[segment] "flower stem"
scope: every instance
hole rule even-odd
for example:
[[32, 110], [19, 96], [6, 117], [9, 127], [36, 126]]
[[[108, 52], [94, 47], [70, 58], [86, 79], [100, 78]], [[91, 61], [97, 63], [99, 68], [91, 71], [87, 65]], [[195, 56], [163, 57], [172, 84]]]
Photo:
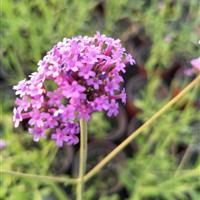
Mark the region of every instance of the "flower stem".
[[86, 169], [87, 151], [87, 124], [86, 120], [81, 119], [80, 122], [80, 151], [79, 168], [79, 183], [78, 181], [76, 191], [77, 196], [77, 200], [83, 200], [84, 184], [84, 174]]
[[45, 182], [49, 182], [49, 181], [62, 183], [71, 184], [76, 184], [78, 181], [78, 179], [75, 179], [63, 177], [58, 177], [48, 176], [40, 175], [30, 174], [19, 172], [14, 171], [10, 170], [5, 170], [1, 169], [0, 172], [3, 175], [8, 175], [18, 177], [32, 179]]
[[157, 112], [150, 118], [141, 126], [126, 139], [120, 144], [104, 158], [93, 168], [84, 176], [84, 181], [87, 181], [96, 174], [112, 159], [121, 151], [134, 139], [145, 130], [156, 120], [170, 108], [177, 102], [188, 92], [193, 88], [200, 83], [200, 75], [199, 75], [188, 85], [176, 96], [172, 99], [166, 104]]

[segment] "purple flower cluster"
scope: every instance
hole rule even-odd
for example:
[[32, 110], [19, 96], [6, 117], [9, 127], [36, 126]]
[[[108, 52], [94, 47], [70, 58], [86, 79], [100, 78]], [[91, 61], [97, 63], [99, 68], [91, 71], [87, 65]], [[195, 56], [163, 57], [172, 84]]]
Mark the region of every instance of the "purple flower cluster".
[[[106, 111], [108, 116], [117, 115], [118, 111], [118, 100], [126, 101], [126, 96], [125, 91], [119, 84], [123, 82], [122, 73], [125, 73], [125, 67], [127, 63], [134, 64], [134, 61], [131, 55], [126, 53], [124, 48], [120, 45], [120, 40], [116, 40], [97, 33], [92, 37], [86, 37], [78, 36], [71, 39], [64, 38], [62, 42], [57, 43], [38, 64], [38, 71], [31, 74], [29, 80], [23, 80], [13, 87], [19, 97], [16, 100], [16, 108], [14, 108], [14, 115], [13, 119], [16, 127], [18, 127], [20, 122], [27, 118], [30, 127], [29, 131], [34, 137], [34, 141], [38, 141], [40, 137], [45, 137], [45, 131], [50, 129], [51, 139], [55, 140], [57, 145], [61, 147], [64, 142], [71, 144], [76, 144], [79, 140], [77, 136], [79, 132], [79, 126], [78, 121], [81, 119], [89, 120], [92, 113], [98, 111]], [[48, 87], [49, 83], [51, 87]]]

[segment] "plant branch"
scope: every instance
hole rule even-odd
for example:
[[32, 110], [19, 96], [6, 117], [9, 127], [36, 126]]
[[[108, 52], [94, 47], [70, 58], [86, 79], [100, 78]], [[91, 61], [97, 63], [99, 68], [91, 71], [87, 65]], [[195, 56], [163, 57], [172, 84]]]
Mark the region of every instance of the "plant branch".
[[68, 184], [76, 184], [78, 181], [78, 179], [74, 179], [65, 177], [61, 177], [47, 176], [31, 174], [19, 172], [14, 171], [10, 170], [0, 170], [0, 173], [4, 175], [8, 175], [22, 178], [34, 179], [39, 181], [48, 182], [46, 181], [58, 182]]
[[159, 117], [163, 114], [177, 102], [188, 92], [195, 86], [200, 82], [200, 75], [199, 75], [188, 85], [176, 96], [172, 99], [166, 104], [157, 112], [140, 127], [134, 132], [126, 139], [120, 144], [103, 159], [93, 168], [84, 176], [84, 181], [86, 181], [88, 180], [96, 174], [112, 159], [121, 151], [134, 139], [153, 123]]
[[87, 121], [82, 119], [80, 121], [80, 151], [79, 168], [79, 180], [80, 180], [77, 184], [77, 200], [83, 200], [84, 182], [84, 180], [83, 180], [86, 168], [87, 154]]

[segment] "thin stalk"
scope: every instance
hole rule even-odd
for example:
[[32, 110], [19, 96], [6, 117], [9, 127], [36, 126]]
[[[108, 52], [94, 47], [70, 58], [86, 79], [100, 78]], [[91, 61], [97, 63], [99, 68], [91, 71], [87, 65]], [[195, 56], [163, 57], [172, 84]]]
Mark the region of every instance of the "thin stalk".
[[77, 184], [76, 192], [77, 196], [77, 200], [83, 200], [84, 184], [84, 176], [86, 168], [87, 154], [87, 124], [86, 120], [81, 119], [80, 122], [80, 151], [79, 168], [79, 182]]
[[188, 159], [190, 156], [192, 152], [192, 145], [190, 144], [187, 148], [180, 162], [180, 163], [177, 168], [175, 175], [176, 177], [181, 171], [181, 170], [184, 166], [188, 160]]
[[7, 175], [23, 178], [33, 179], [44, 182], [49, 182], [49, 181], [62, 183], [71, 184], [76, 184], [78, 181], [78, 179], [75, 179], [63, 177], [58, 177], [48, 176], [38, 175], [30, 174], [19, 172], [8, 170], [0, 170], [0, 174], [5, 175]]
[[166, 104], [157, 112], [140, 127], [134, 132], [126, 139], [120, 144], [103, 159], [93, 168], [84, 176], [84, 181], [86, 181], [88, 180], [96, 174], [112, 159], [129, 144], [134, 139], [145, 130], [156, 120], [170, 108], [177, 102], [188, 92], [197, 85], [200, 81], [200, 75], [199, 75], [188, 85], [176, 96], [172, 99]]

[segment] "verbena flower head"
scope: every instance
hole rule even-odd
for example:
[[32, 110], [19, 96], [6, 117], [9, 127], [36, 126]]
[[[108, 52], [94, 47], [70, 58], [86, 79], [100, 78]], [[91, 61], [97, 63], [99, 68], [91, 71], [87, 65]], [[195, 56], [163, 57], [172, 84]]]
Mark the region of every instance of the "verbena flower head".
[[130, 54], [126, 53], [124, 48], [120, 45], [120, 41], [97, 33], [92, 37], [86, 37], [78, 36], [71, 39], [64, 38], [62, 42], [57, 43], [38, 64], [38, 70], [30, 75], [29, 80], [21, 80], [14, 88], [18, 96], [14, 110], [14, 115], [13, 119], [16, 127], [26, 118], [30, 127], [29, 132], [34, 136], [34, 141], [38, 141], [41, 137], [45, 137], [45, 131], [49, 128], [52, 138], [60, 148], [64, 142], [71, 144], [76, 144], [79, 140], [77, 136], [79, 132], [79, 119], [89, 120], [93, 112], [100, 111], [106, 111], [108, 116], [118, 115], [118, 99], [125, 103], [126, 97], [125, 90], [119, 85], [123, 82], [122, 73], [125, 73], [125, 67], [128, 63], [133, 64], [135, 62]]

